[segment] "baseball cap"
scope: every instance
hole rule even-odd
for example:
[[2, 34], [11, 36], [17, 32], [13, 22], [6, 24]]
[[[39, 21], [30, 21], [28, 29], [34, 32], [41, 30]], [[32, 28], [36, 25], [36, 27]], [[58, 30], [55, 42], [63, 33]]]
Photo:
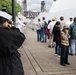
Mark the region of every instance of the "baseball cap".
[[56, 17], [52, 17], [52, 20], [56, 20]]
[[66, 24], [63, 28], [63, 31], [65, 29], [69, 29], [69, 28]]

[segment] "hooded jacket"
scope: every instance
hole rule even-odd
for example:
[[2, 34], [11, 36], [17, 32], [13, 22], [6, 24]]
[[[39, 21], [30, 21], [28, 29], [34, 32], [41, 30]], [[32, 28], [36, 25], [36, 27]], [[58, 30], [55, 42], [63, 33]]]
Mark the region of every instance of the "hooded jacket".
[[70, 26], [70, 33], [71, 39], [76, 39], [76, 22], [73, 22]]
[[54, 34], [53, 39], [54, 42], [59, 42], [60, 44], [60, 34], [61, 30], [60, 29], [60, 25], [55, 25], [53, 29], [52, 34]]

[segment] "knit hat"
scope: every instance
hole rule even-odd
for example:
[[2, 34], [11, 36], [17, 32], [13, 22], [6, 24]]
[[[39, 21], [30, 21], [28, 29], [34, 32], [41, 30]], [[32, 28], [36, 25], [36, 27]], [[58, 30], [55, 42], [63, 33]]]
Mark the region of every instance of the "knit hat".
[[69, 28], [66, 24], [63, 28], [63, 30], [66, 29], [70, 30], [69, 29]]

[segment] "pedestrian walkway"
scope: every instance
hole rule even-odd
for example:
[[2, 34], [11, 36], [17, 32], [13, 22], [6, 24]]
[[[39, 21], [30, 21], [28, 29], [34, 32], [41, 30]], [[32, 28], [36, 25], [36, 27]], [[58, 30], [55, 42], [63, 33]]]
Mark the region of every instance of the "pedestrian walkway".
[[60, 58], [56, 55], [54, 53], [54, 48], [48, 48], [48, 44], [46, 43], [37, 42], [36, 39], [36, 32], [31, 30], [30, 28], [26, 28], [27, 33], [27, 37], [23, 45], [19, 51], [21, 54], [21, 58], [23, 63], [25, 74], [26, 75], [76, 75], [76, 56], [69, 56], [69, 61], [71, 65], [69, 66], [61, 66], [59, 62]]

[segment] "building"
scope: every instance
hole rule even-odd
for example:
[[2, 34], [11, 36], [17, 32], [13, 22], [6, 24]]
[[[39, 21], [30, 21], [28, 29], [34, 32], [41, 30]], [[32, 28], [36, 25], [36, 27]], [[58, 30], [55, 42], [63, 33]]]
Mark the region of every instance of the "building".
[[33, 19], [39, 15], [40, 13], [41, 12], [33, 11], [24, 11], [24, 15], [26, 18]]
[[[76, 0], [75, 1], [69, 0], [55, 0], [57, 1], [53, 1], [53, 3], [51, 7], [50, 8], [50, 12], [48, 13], [41, 13], [43, 14], [39, 13], [41, 14], [33, 21], [36, 22], [38, 18], [42, 19], [40, 18], [45, 17], [47, 22], [49, 22], [47, 21], [52, 19], [52, 17], [56, 17], [58, 21], [60, 20], [60, 16], [64, 16], [65, 21], [68, 21], [70, 16], [76, 17]], [[69, 3], [68, 4], [68, 2], [69, 2]]]
[[76, 0], [72, 1], [73, 0], [58, 0], [54, 1], [50, 10], [50, 12], [48, 16], [51, 15], [53, 15], [49, 17], [52, 17], [54, 16], [57, 17], [59, 20], [60, 16], [64, 16], [65, 17], [65, 21], [67, 21], [68, 20], [70, 16], [76, 17]]
[[27, 11], [27, 0], [24, 0], [23, 3], [23, 13], [26, 18], [33, 19], [38, 16], [40, 12], [34, 11], [36, 10]]
[[24, 11], [22, 12], [27, 11], [27, 0], [23, 0], [22, 5], [23, 10], [22, 8], [22, 10]]
[[27, 0], [17, 0], [18, 3], [22, 6], [22, 10], [21, 14], [23, 14], [26, 18], [33, 19], [38, 16], [40, 12], [34, 11], [36, 10], [27, 11]]
[[41, 12], [44, 12], [46, 9], [45, 5], [45, 1], [41, 1]]

